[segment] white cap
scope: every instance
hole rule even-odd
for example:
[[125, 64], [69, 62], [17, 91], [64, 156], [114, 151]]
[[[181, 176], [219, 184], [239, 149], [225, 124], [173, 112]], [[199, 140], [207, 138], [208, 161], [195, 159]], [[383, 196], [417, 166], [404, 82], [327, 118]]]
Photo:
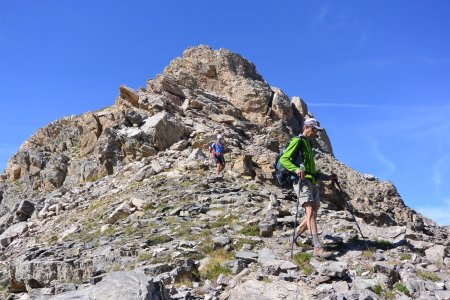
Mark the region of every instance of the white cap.
[[217, 137], [217, 139], [222, 139], [223, 135], [222, 134], [218, 134]]
[[304, 121], [304, 126], [309, 126], [313, 127], [318, 130], [323, 130], [323, 128], [319, 127], [318, 124], [317, 120], [313, 118], [311, 118]]

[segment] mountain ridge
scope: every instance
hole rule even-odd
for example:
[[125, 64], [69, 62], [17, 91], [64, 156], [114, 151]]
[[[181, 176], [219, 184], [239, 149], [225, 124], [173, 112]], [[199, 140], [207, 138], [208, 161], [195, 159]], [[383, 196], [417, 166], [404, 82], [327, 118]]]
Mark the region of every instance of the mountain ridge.
[[[0, 268], [1, 281], [9, 290], [11, 299], [26, 292], [32, 298], [69, 297], [72, 289], [101, 298], [109, 294], [95, 280], [114, 285], [117, 269], [137, 278], [152, 276], [152, 284], [162, 291], [162, 299], [184, 299], [183, 293], [198, 297], [239, 299], [249, 292], [246, 282], [258, 285], [265, 282], [254, 278], [283, 278], [278, 290], [287, 288], [288, 281], [297, 282], [306, 291], [305, 298], [336, 294], [339, 286], [363, 279], [347, 260], [338, 261], [347, 265], [339, 274], [333, 273], [319, 261], [312, 261], [313, 275], [307, 276], [300, 265], [288, 265], [281, 242], [292, 232], [294, 195], [273, 185], [272, 176], [273, 161], [280, 147], [302, 128], [303, 121], [312, 114], [300, 97], [289, 98], [281, 89], [270, 86], [257, 71], [255, 65], [238, 54], [225, 49], [216, 50], [202, 45], [187, 50], [144, 87], [136, 90], [122, 85], [114, 105], [98, 111], [62, 118], [40, 129], [26, 141], [9, 161], [0, 183], [0, 240], [2, 261], [9, 261]], [[415, 253], [433, 264], [434, 258], [448, 268], [448, 229], [438, 226], [406, 206], [393, 184], [353, 170], [334, 157], [331, 142], [325, 130], [314, 142], [317, 165], [322, 172], [338, 174], [346, 197], [373, 246], [383, 250], [375, 236], [389, 242], [395, 257], [401, 249]], [[323, 204], [319, 221], [325, 241], [345, 248], [347, 252], [359, 251], [358, 261], [366, 263], [356, 229], [337, 189], [333, 184], [324, 182], [319, 186]], [[242, 284], [214, 283], [201, 270], [221, 248], [235, 256], [222, 276], [233, 270], [236, 278], [248, 278]], [[217, 133], [224, 134], [231, 152], [227, 157], [226, 176], [214, 176], [206, 157], [207, 147]], [[401, 267], [397, 275], [387, 281], [384, 277], [358, 292], [371, 294], [377, 284], [391, 289], [401, 279], [418, 296], [434, 291], [415, 287], [416, 277], [400, 276]], [[256, 260], [241, 253], [242, 249], [262, 251]], [[448, 273], [438, 273], [443, 278], [443, 292], [448, 292]], [[193, 286], [176, 289], [177, 284], [184, 281]], [[268, 252], [277, 262], [261, 260]], [[295, 255], [301, 255], [308, 248], [305, 243]], [[166, 294], [164, 285], [171, 286], [171, 295]], [[329, 278], [317, 284], [322, 275]], [[374, 269], [381, 268], [374, 259]], [[379, 270], [370, 274], [386, 274]], [[386, 248], [385, 258], [391, 255]], [[328, 284], [326, 292], [320, 291]]]

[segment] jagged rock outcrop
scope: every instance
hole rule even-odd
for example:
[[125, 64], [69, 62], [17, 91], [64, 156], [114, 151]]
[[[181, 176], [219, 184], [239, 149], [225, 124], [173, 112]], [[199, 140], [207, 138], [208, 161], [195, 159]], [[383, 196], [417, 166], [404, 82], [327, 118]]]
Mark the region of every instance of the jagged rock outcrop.
[[[450, 293], [449, 231], [407, 208], [392, 182], [383, 182], [373, 176], [361, 174], [334, 158], [331, 142], [325, 130], [313, 141], [318, 168], [323, 172], [338, 174], [343, 190], [343, 195], [331, 182], [322, 182], [319, 187], [323, 202], [318, 216], [322, 240], [334, 254], [332, 262], [311, 259], [311, 240], [303, 235], [291, 258], [289, 241], [294, 223], [295, 198], [292, 191], [278, 189], [272, 182], [273, 163], [277, 153], [302, 127], [304, 120], [312, 115], [304, 101], [296, 96], [292, 100], [280, 89], [269, 85], [250, 61], [226, 49], [214, 50], [204, 45], [188, 49], [159, 75], [147, 82], [146, 88], [134, 89], [121, 85], [115, 104], [99, 111], [63, 118], [37, 131], [10, 160], [0, 180], [0, 286], [0, 297], [40, 299], [139, 299], [147, 297], [153, 299], [311, 299], [375, 299], [406, 295], [415, 298], [435, 297], [445, 299]], [[227, 166], [224, 176], [215, 176], [213, 163], [208, 158], [208, 146], [219, 132], [224, 135], [229, 152], [225, 156]], [[344, 206], [348, 202], [364, 236], [364, 242], [351, 214]]]

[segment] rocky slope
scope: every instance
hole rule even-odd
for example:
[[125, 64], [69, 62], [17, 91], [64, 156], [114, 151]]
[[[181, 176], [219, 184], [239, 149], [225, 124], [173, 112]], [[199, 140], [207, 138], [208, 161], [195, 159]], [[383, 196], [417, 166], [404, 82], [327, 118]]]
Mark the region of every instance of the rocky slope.
[[[188, 49], [145, 87], [137, 90], [122, 86], [115, 104], [105, 109], [55, 121], [33, 135], [10, 160], [0, 182], [0, 297], [12, 299], [355, 299], [402, 298], [450, 299], [449, 231], [424, 218], [406, 206], [392, 183], [359, 173], [335, 159], [329, 137], [324, 131], [315, 140], [317, 164], [324, 173], [334, 172], [339, 176], [344, 193], [328, 182], [320, 183], [320, 190], [323, 202], [319, 218], [322, 239], [335, 254], [332, 260], [324, 261], [311, 258], [311, 240], [306, 236], [297, 245], [291, 259], [288, 240], [293, 228], [295, 199], [292, 192], [280, 189], [272, 183], [272, 165], [278, 149], [299, 131], [305, 118], [312, 115], [304, 101], [297, 97], [290, 98], [278, 88], [270, 86], [247, 59], [227, 50], [201, 46]], [[207, 147], [218, 132], [224, 134], [231, 152], [226, 155], [227, 165], [224, 176], [216, 176], [207, 158]], [[362, 240], [351, 214], [344, 207], [344, 199], [349, 202], [367, 241]]]

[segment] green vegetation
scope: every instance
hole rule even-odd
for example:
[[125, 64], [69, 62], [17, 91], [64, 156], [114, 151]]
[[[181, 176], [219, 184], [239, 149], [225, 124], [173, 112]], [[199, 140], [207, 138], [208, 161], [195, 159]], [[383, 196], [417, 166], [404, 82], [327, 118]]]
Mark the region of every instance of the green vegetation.
[[9, 294], [8, 287], [7, 285], [2, 285], [4, 284], [0, 285], [0, 298], [3, 299], [7, 299], [7, 295]]
[[247, 236], [259, 236], [259, 227], [256, 225], [246, 225], [238, 232], [240, 233]]
[[293, 256], [294, 263], [302, 270], [305, 275], [310, 275], [313, 271], [314, 270], [312, 266], [310, 264], [310, 260], [312, 257], [312, 253], [300, 252]]
[[248, 184], [244, 184], [240, 187], [243, 189], [247, 191], [257, 191], [259, 187], [258, 186], [258, 185], [254, 183], [250, 183]]
[[137, 261], [150, 261], [152, 258], [152, 254], [146, 252], [142, 252], [138, 254]]
[[412, 257], [412, 255], [408, 253], [401, 253], [400, 255], [400, 259], [403, 260], [410, 260]]
[[409, 290], [407, 288], [403, 283], [398, 282], [394, 285], [394, 289], [408, 296], [409, 296]]
[[220, 274], [229, 275], [232, 273], [229, 268], [222, 265], [225, 261], [232, 260], [235, 256], [231, 253], [226, 251], [225, 249], [221, 248], [211, 253], [209, 260], [199, 273], [203, 278], [208, 279], [215, 282]]
[[193, 182], [189, 181], [184, 181], [179, 185], [184, 188], [185, 188], [189, 187], [193, 185]]
[[209, 236], [202, 241], [198, 249], [200, 252], [206, 255], [210, 254], [214, 249], [214, 243], [211, 237]]
[[148, 241], [147, 242], [149, 246], [152, 246], [161, 244], [172, 241], [173, 240], [170, 236], [166, 235], [152, 235], [147, 237]]
[[219, 219], [212, 223], [211, 227], [214, 228], [218, 228], [222, 227], [226, 225], [231, 225], [235, 223], [239, 220], [239, 216], [237, 215], [227, 215], [229, 216], [221, 217]]
[[182, 254], [182, 257], [187, 258], [189, 258], [195, 261], [196, 260], [200, 260], [206, 257], [203, 253], [195, 252], [186, 252]]
[[193, 287], [193, 282], [189, 275], [184, 274], [176, 281], [178, 282], [174, 285], [178, 288], [180, 288], [184, 286], [191, 288]]
[[381, 239], [376, 241], [377, 247], [377, 248], [381, 249], [386, 250], [394, 248], [393, 244], [390, 242], [386, 240], [381, 240]]
[[371, 250], [367, 250], [363, 251], [363, 256], [369, 259], [372, 259], [374, 256], [374, 252]]
[[377, 285], [373, 286], [373, 292], [379, 296], [381, 296], [382, 291], [382, 287], [380, 285]]
[[313, 249], [313, 245], [308, 243], [303, 243], [298, 240], [297, 239], [296, 244], [297, 246], [302, 248], [306, 250], [310, 250]]
[[172, 261], [173, 261], [170, 255], [165, 255], [160, 257], [154, 258], [153, 258], [152, 262], [153, 264], [162, 263], [168, 263]]
[[395, 295], [393, 291], [380, 285], [377, 285], [372, 287], [374, 293], [378, 295], [380, 297], [384, 299], [394, 299], [395, 297]]
[[417, 272], [416, 272], [419, 277], [425, 280], [429, 280], [435, 282], [441, 281], [441, 279], [437, 274], [430, 272], [425, 271], [417, 270]]

